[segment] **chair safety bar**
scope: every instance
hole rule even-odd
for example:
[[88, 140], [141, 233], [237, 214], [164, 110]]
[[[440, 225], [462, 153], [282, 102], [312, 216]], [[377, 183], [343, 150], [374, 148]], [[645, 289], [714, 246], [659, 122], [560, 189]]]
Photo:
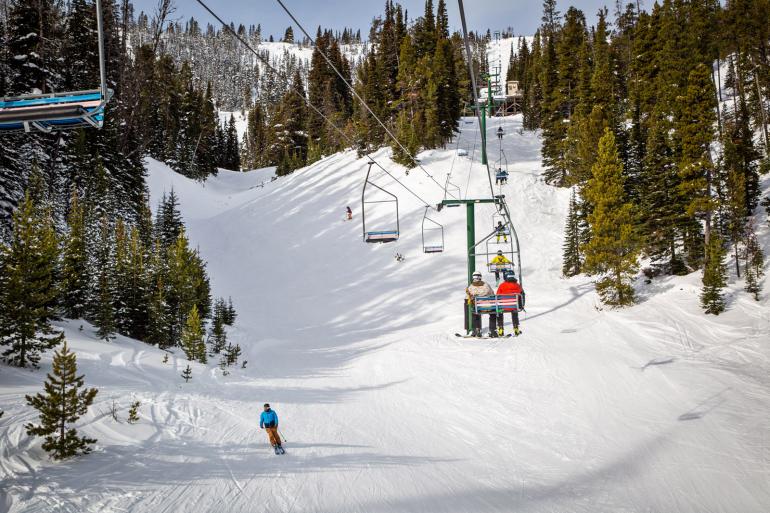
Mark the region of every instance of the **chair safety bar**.
[[479, 296], [474, 299], [474, 312], [477, 314], [500, 313], [509, 312], [516, 312], [520, 311], [520, 294], [511, 294], [509, 295]]

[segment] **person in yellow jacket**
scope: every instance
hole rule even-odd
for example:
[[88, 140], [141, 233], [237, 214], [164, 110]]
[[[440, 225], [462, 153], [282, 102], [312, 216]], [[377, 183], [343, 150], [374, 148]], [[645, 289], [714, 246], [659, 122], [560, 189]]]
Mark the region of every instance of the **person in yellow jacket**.
[[496, 280], [498, 283], [500, 280], [500, 273], [510, 268], [511, 261], [505, 257], [502, 251], [498, 250], [496, 256], [490, 261], [491, 269], [494, 271]]

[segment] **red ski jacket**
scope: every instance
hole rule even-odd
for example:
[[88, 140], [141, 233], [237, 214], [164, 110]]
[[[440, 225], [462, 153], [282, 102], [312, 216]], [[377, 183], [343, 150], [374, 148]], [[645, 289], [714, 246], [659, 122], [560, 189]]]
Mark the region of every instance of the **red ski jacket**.
[[503, 281], [499, 286], [497, 290], [497, 295], [522, 294], [523, 290], [521, 286], [518, 282], [511, 282]]

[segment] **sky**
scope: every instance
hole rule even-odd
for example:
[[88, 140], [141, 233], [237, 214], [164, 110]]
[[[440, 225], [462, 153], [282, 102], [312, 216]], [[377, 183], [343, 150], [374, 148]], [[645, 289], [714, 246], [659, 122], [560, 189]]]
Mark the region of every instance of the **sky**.
[[[314, 37], [318, 24], [325, 28], [338, 29], [349, 27], [361, 30], [362, 36], [366, 37], [373, 17], [381, 15], [384, 10], [385, 0], [283, 0], [286, 5]], [[468, 30], [484, 31], [488, 28], [492, 30], [504, 30], [512, 26], [516, 35], [532, 35], [540, 23], [542, 1], [537, 0], [464, 0]], [[244, 25], [261, 24], [265, 37], [271, 34], [279, 39], [291, 22], [275, 0], [203, 0], [226, 21]], [[570, 4], [584, 11], [590, 24], [594, 24], [596, 11], [606, 4], [612, 13], [616, 0], [574, 0], [558, 2], [559, 10], [564, 12]], [[177, 8], [174, 18], [183, 20], [193, 16], [203, 24], [214, 21], [199, 5], [195, 0], [175, 0]], [[425, 0], [401, 0], [400, 2], [408, 11], [410, 19], [422, 16]], [[461, 26], [456, 0], [447, 0], [448, 12], [452, 27], [459, 30]], [[142, 11], [152, 12], [159, 0], [134, 0], [136, 12]]]

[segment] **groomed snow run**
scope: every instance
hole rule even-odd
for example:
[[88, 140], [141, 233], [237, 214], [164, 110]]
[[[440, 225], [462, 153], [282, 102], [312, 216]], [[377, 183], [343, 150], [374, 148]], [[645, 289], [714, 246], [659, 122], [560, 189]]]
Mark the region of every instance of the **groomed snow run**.
[[[187, 362], [178, 350], [164, 365], [161, 350], [121, 337], [110, 343], [98, 341], [91, 326], [78, 320], [61, 323], [78, 355], [79, 369], [100, 393], [78, 429], [99, 439], [95, 453], [61, 463], [52, 463], [22, 427], [37, 418], [22, 396], [39, 390], [51, 360], [47, 353], [38, 372], [0, 367], [0, 489], [0, 512], [87, 512], [482, 513], [501, 512], [582, 513], [765, 513], [770, 510], [770, 315], [766, 291], [758, 304], [742, 291], [742, 282], [730, 283], [727, 312], [717, 317], [704, 315], [698, 307], [699, 274], [638, 284], [639, 305], [618, 312], [601, 308], [589, 279], [560, 277], [562, 233], [569, 193], [542, 183], [537, 135], [520, 131], [521, 117], [506, 118], [504, 145], [512, 176], [504, 188], [522, 244], [527, 307], [521, 337], [494, 341], [459, 339], [466, 268], [464, 208], [446, 209], [432, 216], [446, 227], [446, 252], [424, 255], [419, 244], [423, 206], [391, 179], [373, 170], [373, 181], [399, 195], [402, 236], [396, 244], [370, 245], [362, 243], [360, 197], [366, 162], [351, 152], [332, 155], [292, 175], [269, 182], [270, 170], [245, 174], [225, 172], [203, 184], [189, 181], [156, 162], [147, 162], [153, 204], [173, 187], [179, 196], [190, 237], [207, 261], [215, 295], [232, 295], [239, 317], [229, 337], [243, 347], [248, 366], [223, 377], [216, 367], [193, 364], [193, 380], [185, 384], [179, 375]], [[442, 184], [448, 171], [467, 197], [489, 196], [489, 184], [479, 164], [475, 124], [468, 120], [456, 147], [422, 153], [423, 166]], [[374, 157], [429, 203], [438, 203], [444, 192], [418, 168], [407, 175], [380, 150]], [[287, 455], [274, 456], [256, 422], [263, 402], [271, 402], [280, 417]], [[491, 209], [477, 207], [477, 234], [491, 230]], [[139, 424], [125, 424], [126, 408], [133, 399], [142, 401]], [[372, 228], [388, 229], [388, 211], [371, 209]], [[491, 157], [496, 156], [498, 119], [489, 123]], [[108, 411], [115, 400], [122, 423], [115, 422]], [[354, 222], [343, 221], [346, 205], [353, 207]], [[760, 234], [769, 255], [767, 225]], [[468, 149], [469, 157], [457, 157], [457, 148]]]

